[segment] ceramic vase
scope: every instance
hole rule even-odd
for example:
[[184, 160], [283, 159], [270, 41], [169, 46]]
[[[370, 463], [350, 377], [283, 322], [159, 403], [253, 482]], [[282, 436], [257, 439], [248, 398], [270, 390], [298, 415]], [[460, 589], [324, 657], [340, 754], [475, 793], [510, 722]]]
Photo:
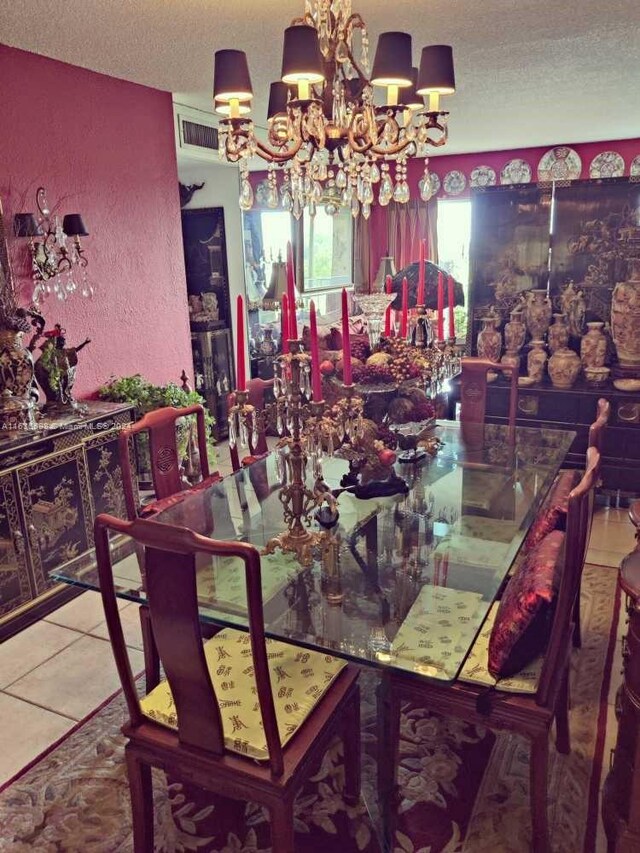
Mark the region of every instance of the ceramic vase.
[[31, 351], [23, 343], [23, 331], [0, 330], [0, 420], [3, 429], [13, 429], [12, 424], [25, 425], [35, 428], [35, 403], [37, 391], [33, 395], [34, 383], [34, 365]]
[[569, 330], [564, 313], [553, 313], [554, 323], [549, 327], [548, 334], [548, 345], [551, 353], [555, 353], [559, 349], [567, 347], [569, 339]]
[[542, 340], [549, 326], [552, 313], [552, 307], [545, 289], [536, 289], [526, 293], [526, 305], [525, 314], [526, 326], [533, 340]]
[[554, 387], [562, 389], [567, 389], [572, 387], [576, 380], [581, 370], [581, 361], [578, 355], [571, 349], [565, 346], [558, 349], [551, 356], [548, 363], [548, 370], [551, 381]]
[[544, 340], [532, 340], [530, 344], [531, 348], [527, 357], [527, 366], [528, 376], [536, 382], [542, 382], [544, 375], [545, 365], [547, 361], [547, 355]]
[[513, 354], [517, 354], [524, 344], [526, 336], [526, 327], [522, 319], [522, 311], [514, 311], [510, 313], [510, 321], [505, 325], [504, 336], [505, 347], [508, 353]]
[[620, 364], [624, 367], [637, 369], [640, 376], [640, 258], [630, 259], [631, 271], [628, 281], [617, 283], [612, 294], [611, 313], [611, 323], [612, 335]]
[[483, 327], [478, 335], [477, 344], [478, 355], [482, 358], [495, 362], [499, 359], [502, 347], [502, 337], [500, 333], [496, 328], [497, 318], [493, 317], [482, 318]]
[[[519, 373], [520, 365], [520, 357], [518, 353], [509, 350], [501, 357], [501, 363], [509, 366], [515, 369], [517, 373]], [[511, 378], [511, 370], [507, 371], [504, 371], [504, 376]]]
[[605, 362], [607, 347], [607, 340], [602, 330], [604, 326], [604, 322], [587, 322], [588, 331], [581, 340], [580, 353], [581, 360], [583, 368], [590, 368], [603, 367]]

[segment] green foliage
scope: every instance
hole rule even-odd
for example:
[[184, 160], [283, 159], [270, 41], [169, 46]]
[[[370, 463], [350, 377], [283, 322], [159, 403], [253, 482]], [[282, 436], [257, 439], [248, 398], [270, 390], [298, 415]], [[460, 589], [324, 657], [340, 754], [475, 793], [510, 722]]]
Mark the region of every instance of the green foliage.
[[[209, 456], [212, 462], [215, 455], [212, 451], [213, 444], [212, 429], [215, 422], [214, 418], [206, 406], [204, 398], [195, 391], [186, 391], [174, 383], [168, 383], [162, 386], [154, 385], [139, 374], [126, 377], [111, 377], [107, 383], [98, 390], [98, 397], [105, 401], [130, 403], [135, 406], [139, 417], [157, 409], [169, 406], [182, 408], [196, 404], [204, 405], [205, 423], [210, 451]], [[186, 420], [178, 421], [178, 447], [182, 454], [186, 449], [187, 437]]]

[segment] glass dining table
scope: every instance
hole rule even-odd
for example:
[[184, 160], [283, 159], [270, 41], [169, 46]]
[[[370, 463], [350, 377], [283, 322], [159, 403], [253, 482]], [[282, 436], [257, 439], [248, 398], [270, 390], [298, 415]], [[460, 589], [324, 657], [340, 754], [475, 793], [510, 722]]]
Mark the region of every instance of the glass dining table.
[[[436, 455], [419, 464], [396, 464], [397, 473], [408, 482], [408, 494], [362, 500], [339, 486], [349, 464], [336, 457], [323, 459], [324, 481], [337, 492], [338, 521], [309, 565], [301, 565], [293, 554], [278, 551], [261, 557], [265, 635], [312, 649], [325, 651], [365, 666], [391, 668], [441, 682], [454, 682], [574, 439], [573, 431], [518, 427], [512, 442], [505, 426], [485, 425], [480, 448], [476, 440], [470, 447], [458, 422], [438, 421], [435, 430], [443, 444]], [[279, 497], [283, 479], [276, 452], [204, 489], [193, 491], [152, 516], [155, 521], [187, 527], [214, 539], [246, 541], [262, 550], [269, 540], [284, 530], [283, 507]], [[201, 556], [196, 569], [201, 622], [247, 630], [248, 626], [243, 565], [236, 558]], [[144, 557], [125, 536], [111, 542], [116, 593], [121, 598], [145, 604]], [[57, 580], [96, 590], [99, 586], [95, 564], [59, 568], [51, 574]]]

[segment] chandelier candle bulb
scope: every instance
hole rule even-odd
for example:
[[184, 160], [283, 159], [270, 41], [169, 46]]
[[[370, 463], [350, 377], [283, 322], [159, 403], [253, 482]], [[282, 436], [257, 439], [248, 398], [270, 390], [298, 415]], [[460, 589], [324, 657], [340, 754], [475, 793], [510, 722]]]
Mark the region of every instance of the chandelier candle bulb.
[[281, 328], [281, 344], [282, 354], [285, 354], [289, 352], [289, 345], [288, 341], [289, 333], [289, 322], [288, 299], [287, 294], [283, 294], [282, 299]]
[[292, 246], [290, 242], [287, 243], [287, 290], [289, 318], [289, 336], [291, 340], [298, 340], [296, 309], [295, 286], [295, 278], [294, 263]]
[[454, 288], [455, 284], [452, 276], [448, 276], [448, 309], [449, 339], [455, 340], [455, 330], [454, 301], [455, 303], [454, 294]]
[[402, 283], [402, 309], [401, 318], [400, 335], [401, 339], [406, 339], [408, 332], [408, 282], [405, 276]]
[[417, 303], [418, 306], [425, 306], [425, 241], [420, 239], [419, 256], [419, 275], [418, 280]]
[[352, 370], [350, 340], [348, 298], [346, 289], [342, 288], [342, 338], [343, 360], [343, 384], [348, 386], [352, 385]]
[[438, 341], [444, 341], [444, 278], [441, 272], [438, 276], [437, 303], [437, 335]]
[[245, 320], [243, 299], [242, 295], [237, 295], [237, 349], [236, 372], [236, 389], [243, 392], [246, 388], [245, 344]]
[[313, 299], [310, 303], [310, 339], [311, 361], [312, 396], [314, 402], [322, 402], [322, 387], [320, 369], [319, 349], [317, 323], [316, 310]]

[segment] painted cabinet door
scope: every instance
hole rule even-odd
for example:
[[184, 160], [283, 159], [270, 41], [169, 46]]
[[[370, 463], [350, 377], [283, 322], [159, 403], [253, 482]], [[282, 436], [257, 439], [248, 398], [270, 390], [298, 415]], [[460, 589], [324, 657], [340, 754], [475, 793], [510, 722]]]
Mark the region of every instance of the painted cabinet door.
[[0, 475], [0, 618], [34, 598], [34, 584], [29, 568], [24, 526], [21, 519], [15, 479], [11, 473]]
[[56, 583], [49, 579], [49, 572], [58, 567], [83, 555], [93, 544], [91, 495], [83, 447], [77, 446], [22, 467], [17, 470], [20, 491], [29, 539], [31, 560], [36, 596]]
[[[120, 430], [115, 429], [95, 436], [85, 442], [85, 447], [90, 490], [93, 504], [94, 516], [106, 512], [119, 518], [127, 518], [123, 487], [122, 471], [119, 456], [118, 438]], [[132, 471], [136, 471], [135, 458], [132, 458]], [[134, 477], [134, 491], [137, 487], [137, 477]]]

